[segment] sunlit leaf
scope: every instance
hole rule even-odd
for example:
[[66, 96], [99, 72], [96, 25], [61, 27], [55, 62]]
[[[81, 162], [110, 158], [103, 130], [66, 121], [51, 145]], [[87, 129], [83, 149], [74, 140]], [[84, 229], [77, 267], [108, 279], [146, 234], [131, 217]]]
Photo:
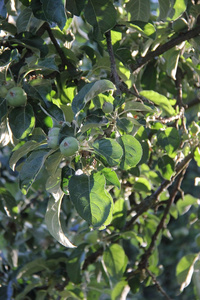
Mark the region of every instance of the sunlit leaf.
[[54, 238], [60, 243], [64, 246], [69, 248], [73, 248], [77, 247], [73, 245], [66, 236], [63, 231], [61, 226], [60, 219], [60, 212], [63, 195], [60, 196], [60, 197], [56, 199], [53, 197], [50, 198], [48, 203], [47, 210], [45, 216], [45, 222], [49, 231]]

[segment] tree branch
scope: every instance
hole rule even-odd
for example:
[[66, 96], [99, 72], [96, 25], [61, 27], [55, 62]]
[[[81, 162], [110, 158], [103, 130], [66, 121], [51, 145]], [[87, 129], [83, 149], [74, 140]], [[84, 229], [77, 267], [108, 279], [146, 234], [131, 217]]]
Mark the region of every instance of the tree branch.
[[157, 227], [155, 232], [152, 237], [151, 242], [148, 248], [142, 256], [141, 260], [139, 264], [139, 269], [146, 269], [147, 267], [148, 260], [152, 253], [155, 247], [156, 241], [160, 232], [162, 231], [165, 226], [165, 222], [169, 212], [171, 206], [180, 188], [182, 181], [184, 178], [185, 172], [189, 163], [189, 161], [185, 166], [185, 167], [181, 172], [178, 177], [176, 181], [176, 183], [171, 194], [166, 206], [162, 217]]
[[175, 172], [177, 173], [171, 178], [170, 182], [169, 180], [164, 180], [156, 191], [150, 196], [146, 197], [143, 201], [139, 206], [140, 206], [137, 210], [137, 214], [134, 216], [126, 223], [125, 228], [126, 230], [131, 228], [132, 224], [137, 220], [137, 218], [153, 206], [157, 200], [159, 195], [174, 182], [175, 179], [182, 171], [187, 165], [193, 157], [194, 153], [194, 151], [193, 151], [185, 157], [177, 166]]
[[178, 45], [184, 41], [188, 40], [195, 37], [200, 34], [200, 26], [198, 26], [194, 28], [193, 29], [183, 33], [181, 33], [177, 36], [173, 38], [169, 41], [162, 45], [156, 48], [156, 50], [148, 52], [144, 57], [142, 57], [138, 58], [135, 64], [131, 64], [130, 67], [131, 71], [134, 72], [138, 69], [143, 66], [148, 62], [158, 56], [166, 52], [175, 46]]

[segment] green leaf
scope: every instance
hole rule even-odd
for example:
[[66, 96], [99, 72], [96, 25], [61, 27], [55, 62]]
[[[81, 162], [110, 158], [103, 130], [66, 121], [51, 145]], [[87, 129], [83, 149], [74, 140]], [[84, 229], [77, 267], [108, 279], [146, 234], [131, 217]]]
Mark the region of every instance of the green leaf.
[[33, 15], [32, 9], [29, 7], [25, 7], [27, 8], [23, 9], [17, 19], [16, 24], [17, 29], [17, 33], [22, 33], [20, 32], [28, 31], [29, 29], [29, 24], [31, 23], [29, 23]]
[[198, 202], [197, 198], [196, 198], [189, 194], [188, 194], [184, 196], [184, 199], [180, 199], [178, 200], [176, 206], [177, 204], [177, 208], [180, 216], [181, 215], [182, 215], [186, 213], [190, 209], [192, 205], [197, 205]]
[[101, 173], [105, 176], [106, 180], [106, 184], [110, 185], [114, 185], [118, 187], [119, 190], [121, 186], [121, 185], [118, 177], [115, 171], [109, 168], [103, 168], [101, 171]]
[[194, 266], [196, 262], [199, 258], [199, 254], [188, 254], [181, 258], [176, 268], [176, 274], [178, 283], [181, 285], [180, 290], [181, 292], [190, 284], [194, 270]]
[[139, 21], [148, 22], [148, 21], [150, 17], [150, 1], [148, 0], [129, 0], [127, 4], [126, 5], [126, 9], [129, 14], [130, 12], [131, 18], [130, 16], [129, 20], [134, 21]]
[[175, 20], [182, 15], [185, 11], [187, 7], [187, 2], [189, 1], [185, 0], [174, 0], [176, 1], [172, 4], [168, 13], [168, 18], [166, 19], [171, 20]]
[[73, 245], [68, 239], [65, 235], [62, 229], [60, 221], [60, 212], [62, 200], [64, 194], [63, 194], [59, 197], [57, 197], [57, 199], [52, 198], [54, 197], [50, 197], [50, 199], [48, 203], [47, 210], [45, 216], [45, 222], [49, 231], [54, 238], [61, 244], [66, 247], [70, 248], [74, 248], [77, 247]]
[[66, 18], [64, 6], [62, 0], [41, 0], [43, 11], [44, 14], [46, 19], [50, 22], [54, 22], [58, 25], [61, 30], [64, 28], [66, 22]]
[[74, 15], [79, 16], [85, 5], [86, 0], [69, 0], [71, 1], [66, 1], [66, 10], [72, 13], [72, 15]]
[[112, 244], [108, 247], [107, 247], [103, 254], [103, 260], [105, 264], [107, 271], [110, 276], [115, 279], [119, 279], [122, 277], [127, 265], [127, 262], [128, 260], [123, 249], [120, 245], [116, 244]]
[[112, 208], [112, 199], [109, 193], [105, 189], [105, 185], [106, 181], [104, 175], [97, 173], [90, 176], [83, 174], [78, 176], [76, 175], [72, 176], [69, 181], [69, 190], [70, 198], [80, 216], [87, 221], [87, 222], [95, 227], [99, 227], [104, 224], [109, 215]]
[[156, 35], [156, 30], [154, 26], [152, 25], [154, 24], [144, 22], [142, 21], [133, 21], [135, 22], [131, 22], [129, 26], [132, 28], [133, 28], [143, 35], [145, 37], [155, 39]]
[[168, 12], [170, 8], [170, 0], [159, 0], [159, 20], [165, 20], [168, 14]]
[[178, 64], [179, 59], [180, 55], [180, 49], [177, 50], [173, 48], [169, 50], [163, 55], [165, 59], [166, 63], [166, 71], [169, 76], [173, 78], [172, 79], [176, 80], [176, 75]]
[[31, 105], [29, 104], [24, 107], [17, 107], [13, 109], [12, 110], [9, 114], [8, 119], [9, 117], [9, 124], [14, 136], [18, 139], [23, 139], [27, 137], [33, 130], [35, 125], [35, 118], [33, 110]]
[[140, 126], [140, 123], [133, 118], [127, 117], [123, 117], [125, 118], [117, 118], [116, 123], [116, 124], [118, 128], [126, 133], [130, 133], [133, 129], [134, 125]]
[[140, 92], [140, 94], [148, 99], [160, 107], [166, 114], [170, 116], [175, 115], [175, 111], [171, 105], [168, 99], [164, 96], [152, 90], [144, 90]]
[[118, 165], [123, 154], [123, 152], [122, 148], [117, 141], [114, 140], [109, 138], [102, 138], [104, 139], [97, 140], [92, 144], [92, 148], [93, 146], [95, 152], [100, 155], [104, 157], [109, 165], [112, 166]]
[[194, 154], [194, 158], [198, 166], [199, 168], [200, 166], [200, 148], [198, 147], [196, 147]]
[[121, 199], [116, 200], [114, 204], [114, 208], [113, 213], [112, 223], [116, 228], [121, 229], [123, 228], [126, 222], [127, 210], [126, 206], [125, 201], [123, 198], [119, 198]]
[[143, 192], [142, 191], [148, 194], [150, 194], [151, 190], [151, 186], [148, 180], [145, 178], [139, 177], [141, 178], [138, 178], [134, 184], [134, 190], [139, 192]]
[[145, 105], [142, 103], [134, 101], [130, 101], [126, 102], [124, 110], [125, 112], [129, 111], [138, 112], [153, 112], [153, 111], [149, 106]]
[[103, 34], [107, 31], [113, 28], [116, 23], [116, 11], [111, 0], [100, 0], [102, 1], [96, 0], [88, 0], [88, 2], [84, 10], [85, 17], [88, 23], [93, 26], [93, 34], [94, 38], [98, 40], [102, 40], [103, 38]]
[[127, 170], [136, 166], [139, 162], [142, 156], [142, 149], [141, 145], [138, 141], [137, 139], [130, 135], [125, 135], [123, 136], [118, 138], [118, 141], [121, 146], [123, 149], [123, 154], [120, 165], [120, 168], [124, 170]]
[[84, 252], [84, 245], [85, 244], [81, 245], [74, 250], [73, 251], [69, 257], [68, 259], [67, 266], [67, 273], [71, 281], [76, 284], [80, 283], [81, 281], [82, 276], [81, 271], [81, 262], [83, 258]]
[[177, 150], [180, 144], [180, 139], [179, 132], [173, 127], [169, 127], [164, 131], [160, 131], [160, 132], [158, 135], [158, 145], [159, 145], [166, 151], [169, 156], [173, 156], [175, 151]]
[[6, 115], [7, 111], [7, 106], [6, 99], [5, 98], [1, 98], [0, 96], [0, 124], [1, 122], [3, 117]]
[[32, 141], [29, 141], [24, 144], [16, 150], [14, 149], [9, 162], [10, 166], [10, 168], [14, 171], [16, 164], [22, 157], [26, 155], [30, 152], [34, 150], [42, 144], [43, 144], [43, 142], [41, 143], [36, 142], [35, 140], [30, 140]]
[[2, 211], [6, 216], [14, 218], [16, 216], [17, 204], [14, 197], [13, 197], [11, 193], [4, 188], [2, 187], [0, 187], [0, 211]]
[[159, 158], [158, 161], [159, 172], [160, 172], [163, 177], [164, 178], [168, 180], [170, 180], [172, 176], [174, 173], [175, 164], [173, 160], [173, 159], [166, 155], [163, 155], [165, 156]]
[[19, 183], [23, 193], [26, 194], [30, 187], [32, 185], [41, 169], [43, 166], [46, 159], [50, 154], [49, 149], [43, 149], [41, 150], [37, 150], [32, 152], [26, 160], [23, 165], [20, 171], [19, 176]]
[[121, 296], [123, 291], [125, 287], [126, 285], [127, 287], [127, 282], [123, 280], [119, 282], [114, 286], [113, 290], [112, 288], [111, 296], [111, 300], [118, 300], [120, 296]]
[[84, 108], [84, 107], [87, 103], [98, 95], [98, 94], [106, 92], [106, 91], [115, 90], [115, 86], [114, 85], [111, 81], [104, 79], [103, 80], [99, 80], [95, 82], [90, 83], [85, 85], [80, 91], [74, 98], [72, 104], [72, 109], [75, 114], [76, 115], [80, 110]]
[[15, 38], [11, 39], [11, 42], [15, 44], [18, 43], [23, 45], [30, 49], [39, 56], [44, 57], [47, 55], [48, 51], [48, 47], [42, 38], [38, 37], [39, 36], [34, 35], [30, 32], [24, 32], [16, 35]]
[[62, 161], [63, 157], [60, 152], [58, 153], [56, 152], [49, 156], [45, 162], [45, 166], [49, 176], [48, 177], [46, 183], [46, 190], [50, 193], [55, 194], [59, 191], [61, 184], [61, 174], [62, 170], [60, 167], [61, 159]]

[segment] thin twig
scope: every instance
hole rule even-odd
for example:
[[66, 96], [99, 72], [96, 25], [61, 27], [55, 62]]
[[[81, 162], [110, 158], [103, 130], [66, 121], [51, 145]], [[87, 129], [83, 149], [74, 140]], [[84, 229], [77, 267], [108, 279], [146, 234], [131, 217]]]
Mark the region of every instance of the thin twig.
[[155, 204], [160, 194], [173, 183], [175, 179], [182, 171], [190, 161], [193, 157], [194, 153], [194, 151], [193, 151], [185, 157], [177, 166], [175, 172], [177, 173], [171, 178], [170, 182], [169, 180], [164, 180], [158, 188], [152, 195], [147, 197], [143, 200], [139, 206], [140, 206], [137, 211], [137, 214], [134, 216], [126, 223], [125, 228], [126, 229], [130, 229], [132, 225], [137, 219], [140, 216], [149, 209]]
[[152, 279], [152, 280], [156, 286], [159, 292], [168, 300], [172, 300], [166, 293], [163, 288], [162, 288], [160, 284], [157, 280], [153, 273], [147, 268], [145, 269], [148, 274], [149, 274]]
[[177, 45], [181, 44], [184, 41], [191, 39], [200, 34], [200, 26], [198, 26], [194, 28], [193, 29], [183, 33], [181, 33], [177, 36], [173, 38], [169, 41], [162, 45], [156, 48], [156, 50], [148, 52], [148, 53], [143, 57], [138, 58], [136, 63], [135, 64], [131, 64], [130, 67], [131, 71], [134, 72], [138, 69], [145, 65], [148, 62], [158, 56], [166, 52]]

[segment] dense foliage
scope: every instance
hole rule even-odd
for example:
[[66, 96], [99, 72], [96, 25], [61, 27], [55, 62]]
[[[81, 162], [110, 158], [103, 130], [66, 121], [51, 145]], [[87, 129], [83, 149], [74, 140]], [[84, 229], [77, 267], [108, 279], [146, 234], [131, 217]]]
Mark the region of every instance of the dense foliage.
[[0, 193], [0, 299], [30, 300], [65, 299], [187, 299], [200, 299], [200, 220], [199, 200], [200, 134], [200, 63], [199, 59], [200, 49], [200, 2], [193, 0], [67, 0], [6, 0], [0, 2], [0, 69], [0, 162], [1, 166]]

